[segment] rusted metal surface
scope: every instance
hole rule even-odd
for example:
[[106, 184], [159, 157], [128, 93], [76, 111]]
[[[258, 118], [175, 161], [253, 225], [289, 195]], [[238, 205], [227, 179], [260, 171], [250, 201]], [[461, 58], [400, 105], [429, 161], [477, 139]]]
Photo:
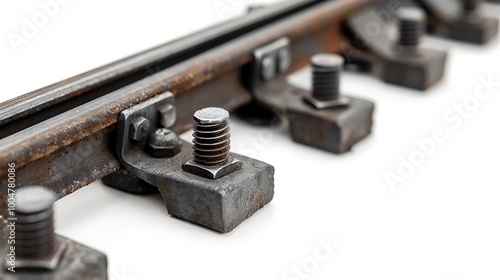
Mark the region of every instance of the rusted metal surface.
[[19, 169], [16, 174], [17, 182], [17, 187], [40, 185], [45, 186], [55, 192], [59, 198], [69, 195], [82, 187], [92, 183], [98, 180], [107, 174], [119, 169], [120, 165], [115, 155], [112, 141], [114, 141], [114, 126], [111, 126], [61, 149], [57, 152], [33, 162], [26, 168]]
[[[169, 214], [188, 221], [205, 226], [214, 230], [225, 233], [230, 231], [272, 200], [274, 193], [274, 168], [266, 163], [235, 154], [229, 153], [229, 141], [229, 129], [228, 125], [229, 113], [221, 108], [213, 108], [197, 111], [194, 117], [196, 123], [194, 147], [183, 141], [180, 152], [167, 158], [158, 158], [149, 156], [146, 148], [148, 144], [146, 140], [137, 141], [129, 138], [131, 123], [138, 117], [146, 118], [151, 124], [150, 130], [154, 131], [162, 126], [155, 116], [159, 108], [168, 104], [174, 105], [174, 97], [169, 93], [164, 93], [126, 110], [121, 113], [117, 129], [117, 153], [121, 163], [128, 171], [149, 184], [158, 188], [162, 194]], [[127, 191], [136, 191], [137, 188], [119, 187]], [[203, 135], [206, 142], [200, 143], [199, 133]], [[215, 141], [221, 141], [215, 147], [211, 144]], [[211, 174], [219, 169], [220, 174]], [[213, 118], [217, 112], [221, 116]], [[209, 175], [201, 171], [209, 171]]]
[[[251, 95], [242, 82], [243, 69], [251, 62], [254, 49], [285, 36], [290, 40], [293, 60], [291, 71], [298, 69], [308, 64], [309, 58], [312, 54], [320, 52], [338, 52], [343, 38], [341, 34], [341, 22], [350, 15], [379, 1], [359, 0], [351, 1], [326, 1], [299, 13], [290, 15], [278, 21], [266, 24], [249, 33], [245, 33], [215, 47], [185, 59], [181, 62], [112, 92], [0, 140], [0, 166], [4, 166], [11, 161], [17, 164], [19, 177], [29, 178], [35, 174], [38, 184], [50, 186], [61, 197], [114, 171], [119, 166], [108, 141], [113, 138], [106, 130], [113, 127], [120, 112], [168, 90], [172, 91], [176, 97], [178, 109], [178, 119], [174, 128], [176, 132], [183, 132], [191, 127], [191, 117], [195, 110], [208, 105], [221, 107], [231, 111], [251, 100]], [[78, 145], [86, 145], [94, 136], [102, 134], [102, 142], [88, 150], [93, 158], [101, 153], [98, 161], [92, 162], [88, 159], [79, 161], [68, 161], [75, 167], [64, 171], [63, 179], [57, 180], [52, 179], [54, 162], [70, 157], [74, 150]], [[0, 167], [0, 182], [5, 183], [6, 169]], [[256, 11], [251, 14], [257, 17], [260, 11]], [[32, 182], [36, 179], [25, 179]]]
[[[100, 130], [89, 136], [65, 147], [50, 155], [31, 162], [28, 166], [17, 171], [17, 187], [36, 185], [42, 185], [51, 188], [60, 198], [70, 194], [87, 185], [94, 182], [120, 168], [120, 164], [115, 153], [115, 124]], [[174, 127], [175, 131], [179, 133], [190, 129], [192, 122], [192, 114], [204, 104], [212, 106], [223, 106], [227, 109], [232, 110], [250, 101], [251, 96], [241, 84], [236, 82], [239, 78], [239, 72], [229, 72], [224, 75], [213, 80], [180, 96], [176, 101], [177, 109], [181, 112], [190, 112], [190, 114], [179, 114], [178, 119]], [[0, 184], [0, 193], [6, 193], [6, 184]]]
[[267, 8], [251, 15], [234, 20], [229, 24], [221, 24], [202, 30], [197, 33], [137, 54], [110, 64], [54, 84], [10, 100], [0, 105], [0, 125], [2, 129], [0, 133], [1, 138], [47, 119], [58, 114], [137, 81], [167, 68], [168, 67], [215, 47], [265, 25], [268, 23], [324, 1], [320, 0], [307, 1], [301, 0], [291, 0]]

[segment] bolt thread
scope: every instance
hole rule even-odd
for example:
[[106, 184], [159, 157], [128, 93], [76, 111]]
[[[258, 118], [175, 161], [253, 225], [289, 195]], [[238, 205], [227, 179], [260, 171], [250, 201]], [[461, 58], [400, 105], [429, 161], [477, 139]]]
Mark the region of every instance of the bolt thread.
[[26, 199], [21, 198], [26, 195], [32, 196], [37, 194], [26, 194], [33, 189], [41, 190], [48, 192], [47, 199], [53, 197], [51, 192], [42, 188], [26, 188], [18, 191], [17, 197], [18, 203], [16, 207], [16, 254], [20, 259], [32, 259], [48, 257], [53, 253], [56, 247], [56, 236], [54, 230], [54, 223], [53, 200], [46, 203], [44, 209], [28, 210], [29, 211], [24, 210], [29, 202], [30, 198]]
[[482, 1], [480, 0], [463, 0], [463, 8], [464, 10], [469, 12], [477, 10]]
[[399, 16], [400, 45], [405, 46], [418, 46], [421, 38], [424, 32], [425, 24], [425, 16], [421, 10], [416, 8], [403, 8]]
[[343, 63], [344, 63], [343, 58], [337, 55], [322, 54], [313, 56], [311, 61], [312, 65], [312, 97], [322, 100], [334, 100], [339, 98], [340, 92], [340, 75], [342, 71]]
[[[212, 119], [208, 116], [202, 119], [198, 119], [195, 113], [194, 123], [193, 144], [194, 142], [193, 148], [194, 162], [202, 165], [213, 166], [223, 164], [228, 161], [230, 148], [230, 130], [228, 117], [221, 119]], [[221, 110], [229, 114], [225, 110], [217, 108], [208, 108], [197, 112], [202, 112], [205, 110]]]
[[313, 97], [321, 99], [338, 99], [339, 95], [340, 79], [340, 69], [330, 69], [317, 67], [313, 67]]

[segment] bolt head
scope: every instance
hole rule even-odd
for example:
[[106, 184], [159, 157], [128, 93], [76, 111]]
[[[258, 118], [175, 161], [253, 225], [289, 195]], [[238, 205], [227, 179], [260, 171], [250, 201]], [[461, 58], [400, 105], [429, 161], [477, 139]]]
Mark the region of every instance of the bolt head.
[[149, 137], [148, 142], [146, 146], [146, 152], [155, 158], [165, 158], [174, 156], [180, 152], [182, 144], [180, 139], [175, 132], [165, 128], [154, 130]]
[[160, 106], [158, 110], [159, 115], [159, 119], [162, 126], [166, 128], [173, 126], [176, 120], [176, 107], [171, 104], [165, 104], [161, 106]]
[[131, 139], [137, 141], [141, 141], [145, 139], [148, 135], [150, 128], [150, 124], [149, 120], [143, 117], [138, 117], [134, 119], [133, 119], [130, 125], [130, 130], [129, 134]]
[[214, 124], [221, 123], [228, 120], [230, 116], [228, 111], [224, 109], [215, 107], [209, 107], [201, 110], [196, 111], [193, 117], [193, 118], [197, 123], [202, 124]]
[[55, 194], [51, 191], [43, 187], [37, 186], [32, 186], [19, 189], [15, 195], [16, 199], [16, 212], [29, 214], [32, 213], [37, 213], [51, 208], [56, 198]]
[[276, 76], [277, 72], [277, 61], [276, 57], [270, 56], [270, 55], [263, 58], [261, 64], [261, 77], [264, 81], [268, 81], [272, 79]]
[[408, 21], [411, 22], [422, 23], [426, 20], [426, 16], [425, 12], [421, 9], [416, 7], [404, 7], [399, 10], [398, 16], [400, 20]]
[[323, 69], [334, 70], [340, 70], [342, 69], [345, 62], [344, 58], [342, 56], [334, 54], [317, 54], [313, 56], [312, 55], [311, 62], [312, 66], [316, 68], [315, 70]]

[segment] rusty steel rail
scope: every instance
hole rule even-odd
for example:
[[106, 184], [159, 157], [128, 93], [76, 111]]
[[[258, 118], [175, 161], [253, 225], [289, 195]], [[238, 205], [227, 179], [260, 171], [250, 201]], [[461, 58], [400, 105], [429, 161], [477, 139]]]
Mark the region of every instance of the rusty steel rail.
[[233, 21], [229, 24], [221, 24], [201, 31], [197, 33], [134, 55], [121, 60], [29, 93], [0, 104], [0, 139], [68, 110], [78, 106], [151, 75], [164, 69], [238, 37], [278, 19], [302, 10], [324, 0], [305, 1], [301, 0], [295, 0], [265, 9], [261, 11]]
[[[43, 185], [49, 187], [61, 198], [119, 169], [120, 165], [115, 153], [115, 125], [120, 112], [166, 91], [170, 91], [175, 94], [178, 117], [174, 129], [178, 134], [191, 128], [191, 119], [194, 112], [201, 107], [212, 106], [233, 110], [252, 101], [252, 95], [243, 82], [246, 67], [252, 62], [252, 52], [257, 48], [285, 36], [290, 40], [293, 60], [291, 72], [307, 65], [311, 55], [320, 52], [340, 52], [340, 43], [345, 40], [343, 33], [343, 22], [349, 16], [381, 1], [375, 0], [334, 0], [329, 1], [288, 1], [273, 8], [258, 10], [243, 18], [153, 49], [17, 98], [0, 105], [0, 193], [6, 193], [7, 163], [15, 163], [17, 170], [17, 187], [32, 185]], [[29, 101], [38, 96], [40, 101], [30, 106]]]

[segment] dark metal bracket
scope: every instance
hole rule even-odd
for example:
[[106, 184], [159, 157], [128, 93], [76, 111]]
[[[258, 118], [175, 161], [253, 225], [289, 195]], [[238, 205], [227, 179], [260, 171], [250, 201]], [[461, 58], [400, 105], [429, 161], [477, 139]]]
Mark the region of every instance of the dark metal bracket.
[[[340, 154], [350, 151], [355, 144], [371, 133], [372, 119], [374, 108], [373, 103], [364, 100], [348, 97], [342, 98], [331, 102], [345, 101], [345, 106], [327, 106], [323, 108], [314, 107], [306, 100], [312, 95], [310, 91], [298, 88], [288, 83], [285, 76], [286, 70], [291, 63], [291, 58], [281, 54], [288, 48], [288, 39], [282, 39], [254, 51], [252, 66], [253, 72], [250, 89], [253, 94], [255, 103], [250, 111], [262, 111], [263, 107], [281, 118], [281, 122], [289, 126], [293, 141], [306, 145], [331, 152]], [[272, 66], [272, 70], [279, 69], [272, 75], [266, 75], [267, 66], [264, 62], [266, 58], [271, 58], [278, 63]]]
[[[182, 165], [192, 158], [192, 149], [190, 144], [179, 140], [175, 134], [162, 124], [161, 120], [166, 118], [164, 109], [175, 107], [174, 97], [169, 91], [124, 111], [120, 114], [117, 129], [117, 148], [118, 158], [127, 171], [118, 175], [114, 173], [115, 179], [122, 178], [113, 182], [112, 178], [108, 178], [112, 186], [126, 191], [138, 193], [142, 190], [149, 191], [154, 187], [158, 188], [164, 199], [169, 214], [194, 223], [199, 224], [220, 232], [229, 232], [255, 212], [271, 201], [274, 193], [274, 168], [268, 164], [236, 154], [230, 155], [243, 163], [241, 168], [221, 178], [213, 179], [206, 178], [183, 170]], [[162, 153], [158, 155], [147, 151], [152, 144], [170, 149], [170, 153]], [[158, 132], [168, 143], [156, 143], [154, 139], [158, 136]], [[139, 184], [135, 189], [127, 183], [139, 182], [140, 179], [146, 184]], [[138, 119], [149, 124], [142, 128], [137, 126]], [[137, 130], [142, 131], [143, 136], [137, 136]], [[173, 121], [166, 122], [173, 125]], [[126, 185], [120, 186], [124, 181]]]
[[357, 65], [363, 70], [369, 70], [386, 82], [405, 87], [421, 90], [425, 90], [439, 81], [444, 74], [447, 57], [447, 52], [442, 50], [433, 49], [417, 46], [413, 53], [409, 54], [400, 51], [395, 40], [390, 35], [388, 31], [395, 16], [389, 12], [385, 11], [390, 16], [384, 19], [380, 17], [380, 11], [387, 5], [385, 4], [374, 9], [360, 13], [348, 19], [346, 31], [351, 42], [344, 44], [342, 50], [342, 54], [351, 65]]
[[351, 97], [345, 97], [349, 105], [336, 108], [324, 109], [318, 109], [305, 101], [305, 98], [311, 94], [309, 90], [302, 89], [288, 83], [285, 78], [281, 78], [261, 86], [255, 93], [255, 98], [260, 105], [272, 110], [285, 118], [285, 122], [288, 124], [291, 136], [295, 142], [330, 152], [338, 154], [349, 152], [354, 145], [366, 137], [370, 134], [373, 122], [372, 117], [374, 110], [374, 104], [369, 101]]
[[277, 78], [285, 76], [292, 64], [292, 56], [290, 46], [290, 40], [284, 37], [270, 43], [255, 50], [253, 54], [254, 59], [250, 66], [250, 75], [247, 77], [248, 81], [248, 85], [251, 91], [256, 90], [260, 85]]

